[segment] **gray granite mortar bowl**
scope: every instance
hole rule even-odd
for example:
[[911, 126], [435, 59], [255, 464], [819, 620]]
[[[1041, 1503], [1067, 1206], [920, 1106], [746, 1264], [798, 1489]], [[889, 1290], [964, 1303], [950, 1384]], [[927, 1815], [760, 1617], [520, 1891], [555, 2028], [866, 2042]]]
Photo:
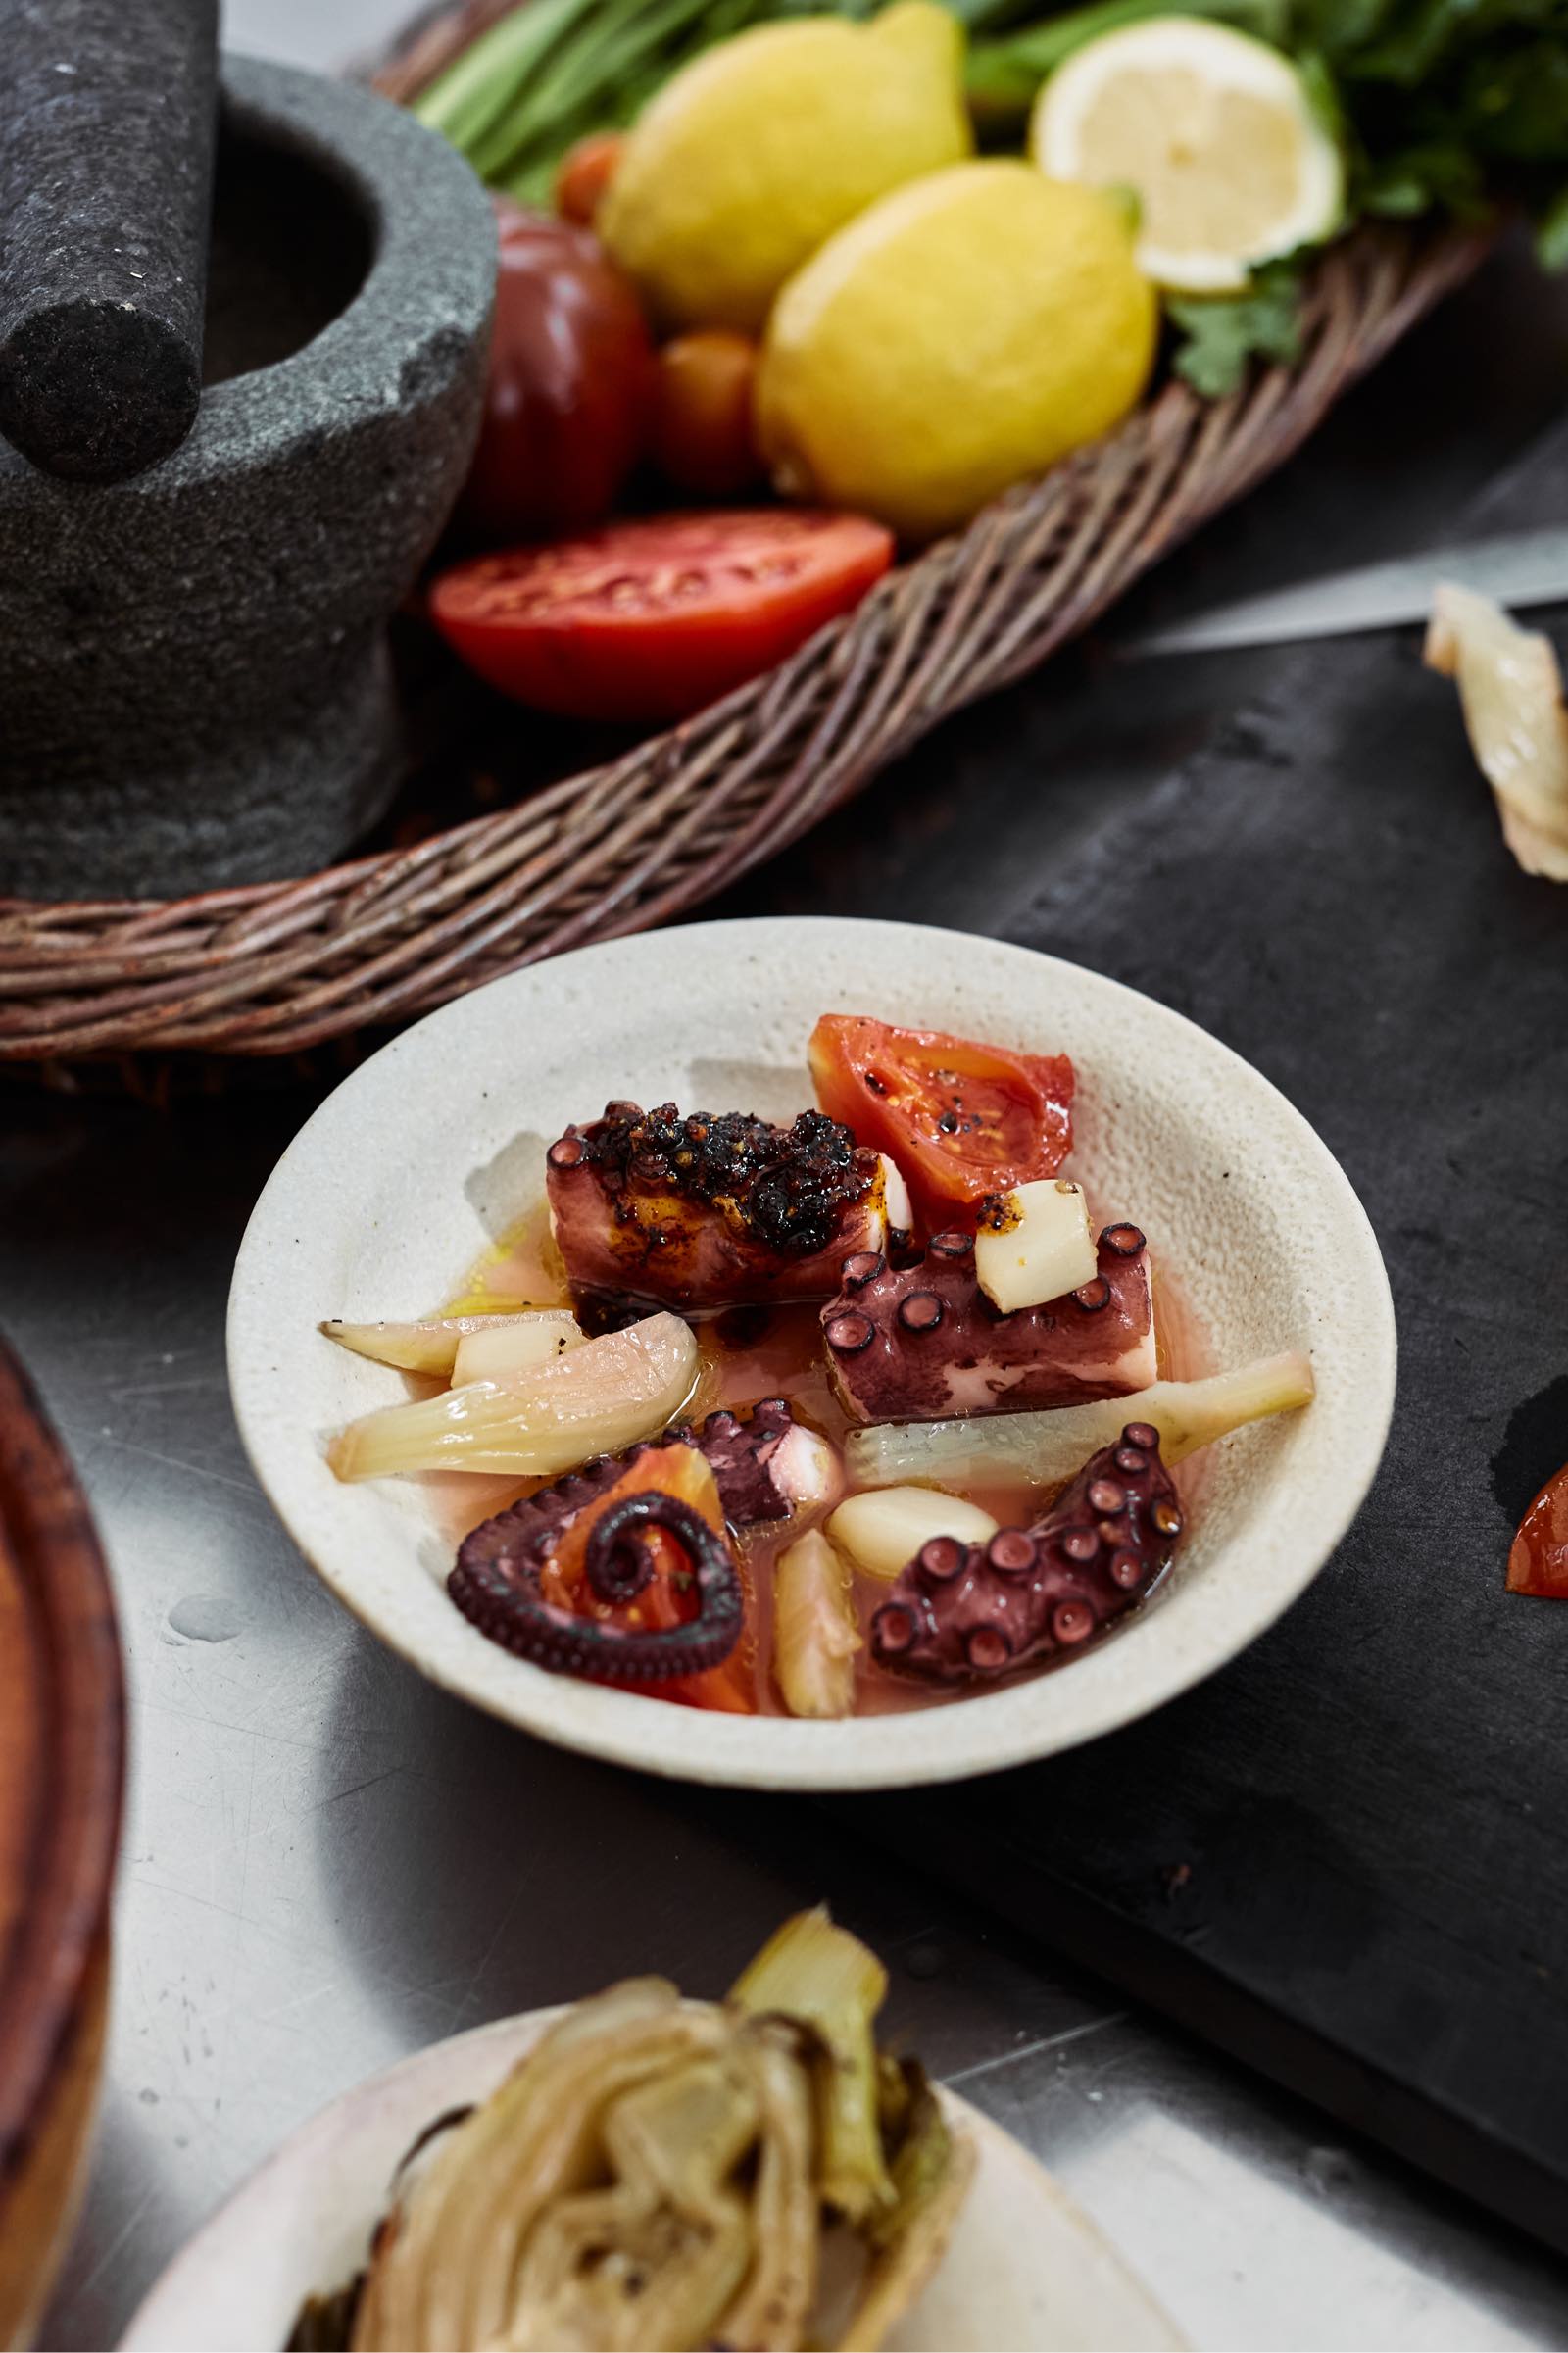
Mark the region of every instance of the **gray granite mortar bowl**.
[[400, 732], [384, 627], [434, 543], [464, 477], [478, 425], [497, 244], [489, 202], [467, 165], [443, 140], [368, 91], [233, 56], [224, 60], [203, 405], [184, 447], [138, 477], [109, 487], [54, 480], [0, 442], [0, 894], [54, 898], [164, 896], [306, 873], [331, 860], [383, 811], [399, 777]]

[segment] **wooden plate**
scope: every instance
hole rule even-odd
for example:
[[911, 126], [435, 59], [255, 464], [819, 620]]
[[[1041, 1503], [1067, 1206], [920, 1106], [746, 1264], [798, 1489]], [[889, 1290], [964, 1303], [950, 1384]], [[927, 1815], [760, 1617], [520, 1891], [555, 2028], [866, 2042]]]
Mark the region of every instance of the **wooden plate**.
[[24, 2340], [44, 2301], [74, 2211], [101, 2052], [110, 1896], [121, 1813], [123, 1761], [123, 1688], [117, 1623], [102, 1553], [74, 1474], [19, 1363], [0, 1341], [0, 2344]]

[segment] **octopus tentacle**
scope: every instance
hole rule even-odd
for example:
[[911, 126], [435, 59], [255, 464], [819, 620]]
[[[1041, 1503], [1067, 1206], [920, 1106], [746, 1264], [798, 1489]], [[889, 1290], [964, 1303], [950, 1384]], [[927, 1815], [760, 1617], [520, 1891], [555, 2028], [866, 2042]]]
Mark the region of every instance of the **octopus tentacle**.
[[653, 1630], [631, 1629], [577, 1615], [543, 1598], [541, 1574], [565, 1525], [621, 1474], [619, 1463], [597, 1463], [484, 1523], [465, 1540], [448, 1582], [449, 1594], [461, 1612], [488, 1638], [534, 1664], [591, 1680], [655, 1683], [704, 1672], [726, 1660], [743, 1632], [745, 1607], [740, 1578], [723, 1540], [681, 1498], [650, 1490], [621, 1498], [608, 1506], [589, 1537], [585, 1565], [589, 1588], [604, 1601], [630, 1598], [648, 1580], [647, 1538], [656, 1527], [672, 1537], [686, 1554], [699, 1605], [695, 1617], [681, 1625]]
[[1116, 1444], [1098, 1452], [1064, 1491], [1052, 1510], [1029, 1527], [999, 1530], [984, 1545], [965, 1545], [949, 1535], [930, 1540], [900, 1575], [869, 1626], [872, 1657], [890, 1671], [939, 1682], [993, 1680], [1027, 1663], [1070, 1652], [1142, 1599], [1166, 1567], [1184, 1522], [1177, 1492], [1159, 1456], [1159, 1434], [1151, 1424], [1129, 1423]]

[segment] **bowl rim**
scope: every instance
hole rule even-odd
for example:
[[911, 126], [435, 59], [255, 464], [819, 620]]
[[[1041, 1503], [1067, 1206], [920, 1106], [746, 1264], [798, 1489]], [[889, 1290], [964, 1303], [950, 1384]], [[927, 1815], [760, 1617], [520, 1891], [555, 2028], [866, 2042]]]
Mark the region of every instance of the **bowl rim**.
[[[1123, 1727], [1200, 1682], [1265, 1632], [1317, 1576], [1350, 1524], [1378, 1470], [1393, 1415], [1396, 1369], [1396, 1326], [1386, 1271], [1371, 1224], [1344, 1170], [1307, 1121], [1254, 1066], [1159, 1001], [1085, 967], [1010, 943], [932, 926], [857, 918], [781, 916], [725, 919], [601, 942], [506, 975], [423, 1017], [358, 1067], [320, 1104], [285, 1151], [257, 1202], [236, 1258], [228, 1308], [228, 1377], [238, 1430], [257, 1480], [311, 1568], [364, 1625], [437, 1686], [554, 1744], [672, 1778], [731, 1787], [851, 1792], [960, 1780], [1021, 1765]], [[322, 1467], [270, 1413], [282, 1374], [268, 1342], [274, 1244], [303, 1232], [301, 1190], [335, 1131], [358, 1132], [366, 1104], [389, 1087], [411, 1102], [419, 1095], [418, 1064], [455, 1065], [475, 1007], [508, 1007], [513, 1034], [528, 1033], [527, 999], [589, 974], [606, 995], [636, 988], [637, 965], [668, 955], [671, 935], [692, 955], [788, 954], [812, 968], [811, 940], [851, 936], [868, 957], [895, 937], [928, 956], [957, 956], [1135, 1008], [1138, 1023], [1198, 1050], [1248, 1103], [1250, 1122], [1311, 1167], [1319, 1201], [1333, 1212], [1333, 1271], [1356, 1304], [1354, 1342], [1331, 1323], [1314, 1345], [1314, 1365], [1357, 1389], [1327, 1495], [1322, 1481], [1278, 1536], [1285, 1562], [1262, 1586], [1242, 1593], [1194, 1657], [1166, 1643], [1145, 1643], [1138, 1674], [1119, 1674], [1107, 1691], [1100, 1661], [1126, 1648], [1126, 1631], [1064, 1670], [948, 1705], [823, 1724], [689, 1709], [539, 1670], [491, 1643], [453, 1609], [430, 1644], [386, 1622], [359, 1589], [355, 1562], [336, 1558], [300, 1485]], [[1054, 1693], [1049, 1710], [1029, 1700], [1047, 1688]]]

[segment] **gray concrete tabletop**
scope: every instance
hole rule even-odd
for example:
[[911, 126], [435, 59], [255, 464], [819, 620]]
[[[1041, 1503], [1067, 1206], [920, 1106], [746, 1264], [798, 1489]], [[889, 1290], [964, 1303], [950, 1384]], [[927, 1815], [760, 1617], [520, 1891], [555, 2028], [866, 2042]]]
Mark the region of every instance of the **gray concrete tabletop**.
[[[890, 2025], [1061, 2177], [1198, 2347], [1494, 2347], [1568, 2345], [1568, 2286], [1556, 2262], [1361, 2143], [864, 1845], [823, 1806], [708, 1794], [622, 1774], [538, 1745], [435, 1691], [345, 1616], [297, 1555], [250, 1477], [227, 1407], [221, 1341], [228, 1271], [252, 1201], [326, 1081], [276, 1078], [160, 1108], [117, 1098], [0, 1085], [0, 1318], [40, 1387], [87, 1484], [116, 1578], [132, 1693], [132, 1783], [119, 1890], [111, 2057], [87, 2202], [41, 2341], [56, 2348], [111, 2345], [163, 2264], [262, 2157], [334, 2094], [432, 2038], [651, 1968], [712, 1994], [787, 1909], [825, 1896], [891, 1963]], [[991, 933], [1091, 814], [1180, 760], [1282, 657], [1269, 654], [1121, 665], [1106, 658], [1135, 625], [1334, 564], [1443, 540], [1459, 509], [1551, 419], [1568, 377], [1568, 290], [1545, 288], [1513, 248], [1350, 402], [1304, 457], [1171, 565], [1084, 651], [946, 727], [859, 806], [875, 823], [836, 821], [725, 904], [911, 916]], [[391, 28], [396, 0], [228, 0], [228, 36], [241, 46], [322, 66]]]

